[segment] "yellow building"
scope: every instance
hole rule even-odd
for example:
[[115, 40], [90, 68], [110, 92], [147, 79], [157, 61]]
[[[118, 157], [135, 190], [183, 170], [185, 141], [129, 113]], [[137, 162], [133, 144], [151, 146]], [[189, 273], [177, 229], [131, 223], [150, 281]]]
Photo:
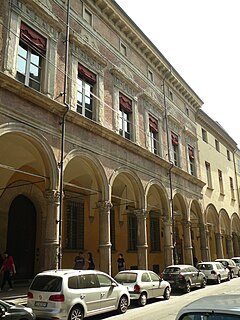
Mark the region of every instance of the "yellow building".
[[200, 169], [201, 173], [201, 178], [206, 184], [203, 189], [204, 218], [208, 235], [209, 258], [213, 260], [217, 258], [229, 258], [239, 254], [240, 230], [239, 207], [239, 189], [236, 178], [239, 174], [237, 171], [237, 154], [239, 154], [236, 143], [219, 124], [212, 119], [205, 113], [202, 110], [198, 112], [197, 121], [198, 124], [197, 129], [199, 139], [198, 140]]

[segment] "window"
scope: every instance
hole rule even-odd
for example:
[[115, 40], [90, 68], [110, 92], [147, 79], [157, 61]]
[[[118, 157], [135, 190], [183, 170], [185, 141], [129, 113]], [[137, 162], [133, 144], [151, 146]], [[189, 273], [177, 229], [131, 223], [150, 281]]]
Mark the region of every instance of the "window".
[[66, 225], [65, 248], [68, 249], [84, 249], [84, 202], [82, 201], [77, 202], [69, 200], [66, 203]]
[[234, 199], [235, 199], [234, 188], [233, 182], [233, 178], [231, 177], [229, 177], [230, 181], [231, 198]]
[[219, 141], [215, 139], [215, 146], [217, 151], [220, 152], [220, 148]]
[[137, 249], [137, 217], [133, 213], [129, 213], [128, 216], [128, 250], [131, 251], [136, 251]]
[[153, 82], [154, 78], [153, 77], [153, 72], [150, 70], [148, 70], [148, 79]]
[[218, 170], [219, 183], [220, 193], [223, 194], [224, 194], [223, 182], [222, 171], [220, 170]]
[[230, 162], [231, 160], [231, 155], [229, 150], [227, 150], [227, 158]]
[[207, 180], [207, 186], [208, 188], [212, 188], [212, 183], [211, 170], [210, 163], [206, 162], [205, 163], [206, 172]]
[[150, 151], [155, 154], [158, 154], [158, 140], [157, 142], [158, 134], [158, 120], [153, 117], [150, 114], [149, 117], [149, 143]]
[[84, 8], [83, 15], [84, 20], [90, 25], [92, 26], [92, 14], [88, 9]]
[[21, 82], [30, 87], [38, 91], [41, 91], [41, 78], [42, 72], [43, 58], [46, 53], [46, 43], [47, 43], [46, 39], [22, 22], [20, 28], [20, 39], [18, 49], [17, 64], [17, 68], [16, 79]]
[[131, 139], [131, 135], [132, 123], [131, 124], [132, 116], [132, 101], [127, 97], [121, 93], [119, 93], [119, 133], [124, 137], [130, 140]]
[[127, 47], [122, 43], [120, 43], [120, 53], [125, 56], [127, 56]]
[[111, 208], [110, 211], [110, 232], [111, 246], [111, 250], [115, 250], [116, 246], [115, 235], [115, 213], [114, 208]]
[[150, 218], [150, 246], [151, 252], [161, 251], [160, 250], [160, 230], [159, 215], [153, 212], [150, 212], [149, 216]]
[[169, 88], [169, 96], [170, 100], [174, 101], [173, 100], [173, 93]]
[[206, 130], [202, 128], [202, 137], [203, 141], [207, 143], [208, 142], [207, 135], [207, 131]]
[[189, 145], [188, 146], [188, 156], [189, 160], [190, 170], [191, 175], [196, 175], [195, 159], [194, 152], [194, 148]]
[[187, 116], [189, 117], [189, 110], [186, 106], [185, 108], [185, 111]]
[[77, 89], [77, 112], [90, 119], [94, 119], [93, 110], [93, 90], [94, 86], [96, 83], [96, 75], [89, 70], [83, 66], [79, 64], [78, 67]]
[[173, 162], [175, 166], [179, 166], [180, 165], [179, 154], [179, 145], [178, 136], [174, 133], [172, 131], [171, 136], [172, 145], [173, 153]]

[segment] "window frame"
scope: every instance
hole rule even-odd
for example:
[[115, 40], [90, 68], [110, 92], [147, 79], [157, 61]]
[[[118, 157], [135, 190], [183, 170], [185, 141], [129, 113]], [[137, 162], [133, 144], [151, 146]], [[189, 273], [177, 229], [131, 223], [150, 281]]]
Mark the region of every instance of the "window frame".
[[212, 182], [211, 167], [210, 163], [206, 161], [205, 162], [205, 167], [206, 171], [207, 183], [208, 184], [207, 187], [211, 189], [213, 188]]
[[128, 223], [128, 250], [129, 252], [133, 252], [137, 251], [137, 228], [138, 230], [137, 218], [135, 214], [133, 213], [128, 213], [127, 219]]
[[153, 252], [160, 252], [161, 250], [161, 241], [160, 236], [161, 232], [160, 227], [160, 223], [159, 214], [158, 214], [155, 212], [150, 211], [149, 214], [150, 235], [150, 251]]

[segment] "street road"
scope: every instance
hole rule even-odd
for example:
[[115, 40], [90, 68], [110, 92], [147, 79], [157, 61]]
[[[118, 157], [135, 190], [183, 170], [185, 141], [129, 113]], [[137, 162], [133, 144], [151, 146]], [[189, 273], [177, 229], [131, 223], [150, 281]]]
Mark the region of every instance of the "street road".
[[116, 313], [110, 313], [94, 317], [91, 317], [91, 320], [101, 320], [105, 319], [110, 320], [140, 320], [144, 319], [151, 320], [175, 320], [176, 315], [179, 310], [185, 305], [195, 300], [204, 296], [208, 296], [217, 294], [232, 293], [240, 293], [240, 278], [235, 278], [229, 281], [225, 282], [218, 285], [214, 284], [207, 285], [206, 288], [200, 289], [194, 289], [188, 294], [184, 294], [180, 292], [173, 292], [169, 301], [165, 301], [160, 298], [150, 302], [144, 307], [139, 307], [131, 305], [126, 313], [122, 315], [116, 315]]

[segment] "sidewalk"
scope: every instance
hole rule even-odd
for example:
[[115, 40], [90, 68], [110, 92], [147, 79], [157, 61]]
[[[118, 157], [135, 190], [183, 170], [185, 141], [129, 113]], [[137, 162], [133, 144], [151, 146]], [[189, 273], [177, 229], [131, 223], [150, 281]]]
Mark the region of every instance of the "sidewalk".
[[12, 291], [7, 291], [8, 289], [7, 285], [6, 288], [2, 291], [0, 291], [0, 299], [5, 301], [14, 303], [15, 304], [22, 304], [26, 305], [27, 301], [27, 298], [28, 286], [24, 285], [20, 286], [19, 284], [18, 286], [14, 287]]

